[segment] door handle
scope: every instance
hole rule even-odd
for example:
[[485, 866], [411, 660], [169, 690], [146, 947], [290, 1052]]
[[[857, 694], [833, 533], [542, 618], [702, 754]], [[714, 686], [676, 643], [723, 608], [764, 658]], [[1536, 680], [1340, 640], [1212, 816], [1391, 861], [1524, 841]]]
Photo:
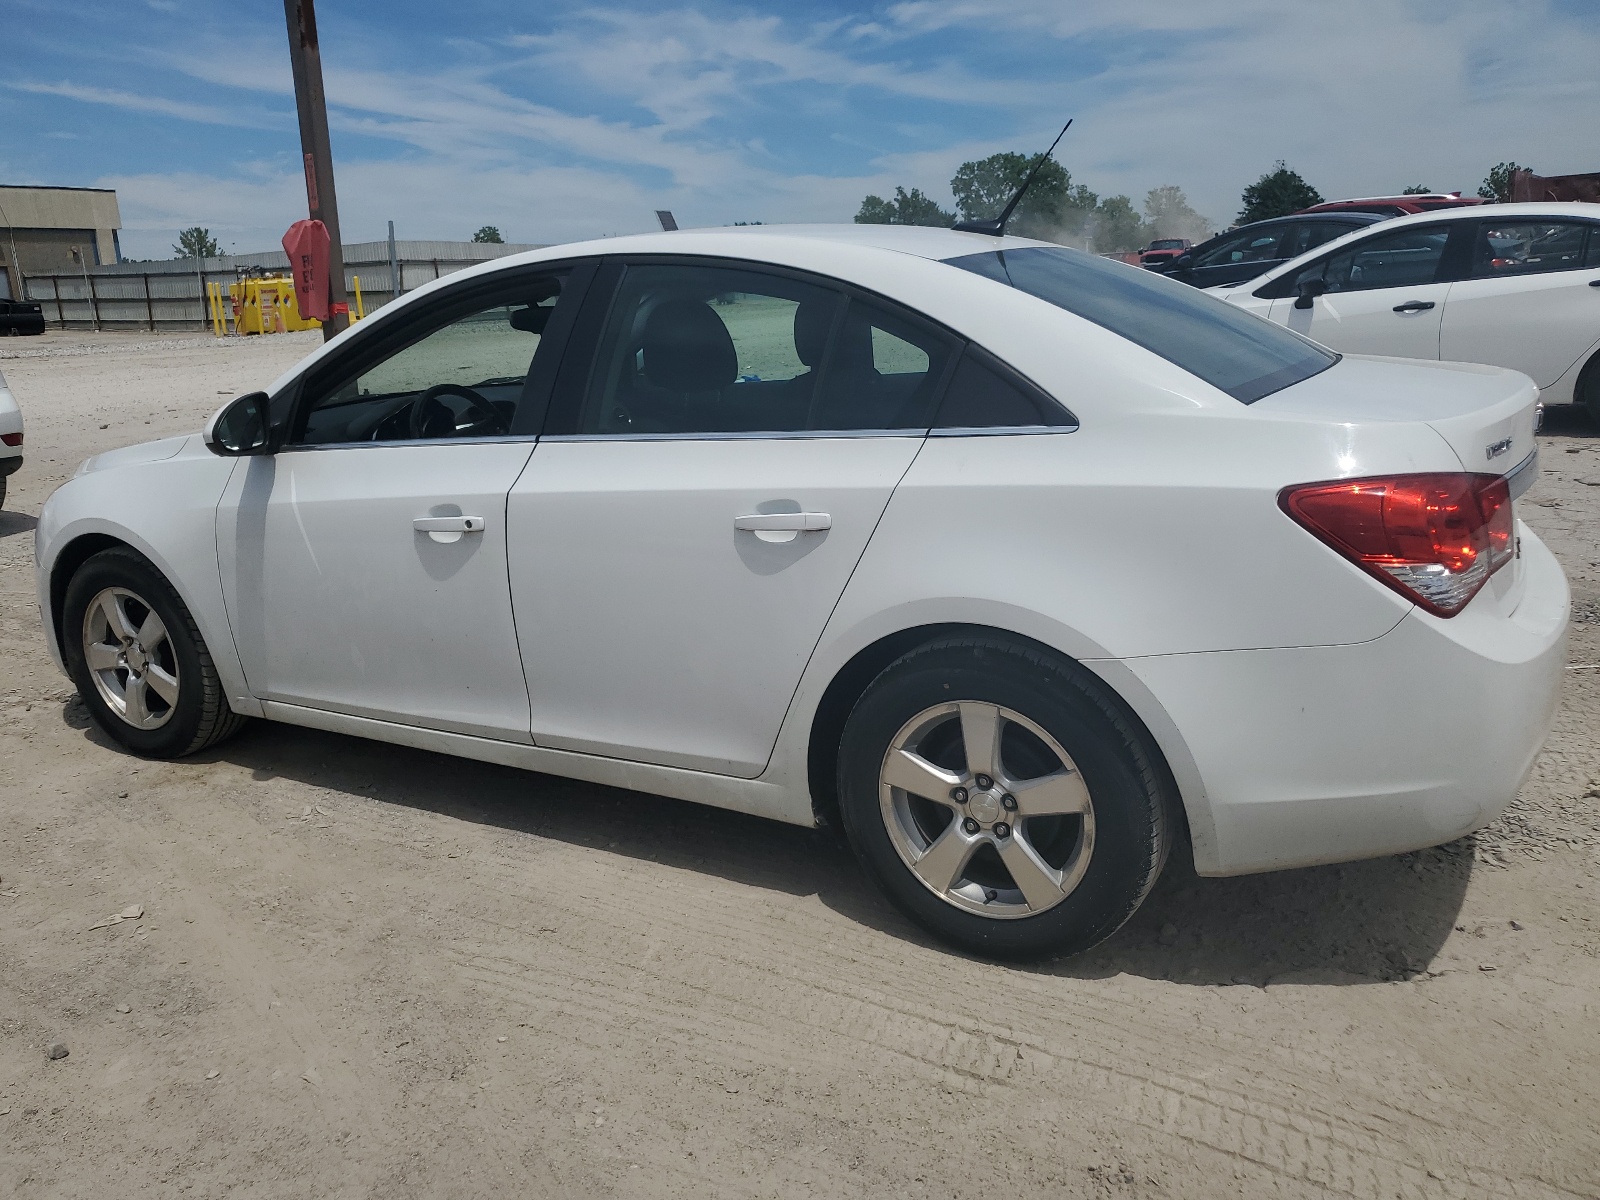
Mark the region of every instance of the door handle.
[[787, 543], [796, 540], [801, 533], [826, 531], [831, 528], [831, 517], [828, 513], [790, 512], [776, 513], [760, 513], [737, 516], [734, 522], [735, 530], [752, 531], [758, 540], [773, 543]]
[[831, 529], [831, 514], [806, 512], [786, 513], [751, 514], [735, 517], [735, 529], [760, 532], [813, 532]]
[[480, 533], [484, 531], [486, 523], [482, 516], [457, 515], [451, 516], [417, 518], [412, 522], [415, 531], [428, 533]]
[[1392, 311], [1399, 313], [1412, 313], [1430, 310], [1436, 306], [1435, 302], [1413, 300], [1394, 307]]
[[1600, 277], [1589, 281], [1588, 286], [1598, 288], [1600, 288]]

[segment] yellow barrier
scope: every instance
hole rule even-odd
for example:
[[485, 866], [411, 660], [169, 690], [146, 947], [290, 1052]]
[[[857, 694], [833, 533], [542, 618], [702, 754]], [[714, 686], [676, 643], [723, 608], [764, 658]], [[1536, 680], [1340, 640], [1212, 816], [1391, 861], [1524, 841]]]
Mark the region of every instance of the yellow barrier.
[[356, 310], [352, 316], [352, 320], [357, 321], [364, 319], [365, 315], [364, 307], [359, 276], [352, 276], [353, 280], [356, 305]]
[[320, 322], [302, 318], [299, 313], [292, 279], [284, 277], [270, 277], [258, 279], [244, 279], [228, 287], [235, 333], [260, 334], [321, 328]]

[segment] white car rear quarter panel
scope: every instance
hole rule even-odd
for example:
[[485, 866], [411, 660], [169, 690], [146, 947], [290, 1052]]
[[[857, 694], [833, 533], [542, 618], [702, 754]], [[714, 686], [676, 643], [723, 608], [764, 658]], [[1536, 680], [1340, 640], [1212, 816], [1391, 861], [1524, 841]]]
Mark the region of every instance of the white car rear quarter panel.
[[[191, 612], [210, 651], [229, 700], [237, 712], [259, 716], [259, 705], [248, 691], [224, 606], [217, 563], [215, 522], [218, 501], [238, 460], [213, 455], [196, 435], [119, 449], [89, 461], [84, 472], [57, 489], [44, 507], [35, 537], [41, 610], [51, 614], [50, 578], [61, 550], [86, 534], [102, 534], [126, 543], [148, 558], [173, 586]], [[46, 620], [46, 634], [55, 662], [64, 669], [53, 621]]]

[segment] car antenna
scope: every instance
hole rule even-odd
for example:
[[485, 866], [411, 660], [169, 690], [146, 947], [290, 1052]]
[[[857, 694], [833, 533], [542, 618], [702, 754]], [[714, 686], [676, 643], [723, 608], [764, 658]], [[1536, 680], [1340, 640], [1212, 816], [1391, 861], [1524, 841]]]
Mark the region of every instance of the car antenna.
[[958, 231], [978, 233], [998, 237], [1004, 236], [1007, 223], [1041, 167], [1051, 156], [1074, 119], [1069, 119], [1047, 151], [1037, 159], [1021, 186], [1006, 205], [998, 218], [958, 222], [952, 227]]

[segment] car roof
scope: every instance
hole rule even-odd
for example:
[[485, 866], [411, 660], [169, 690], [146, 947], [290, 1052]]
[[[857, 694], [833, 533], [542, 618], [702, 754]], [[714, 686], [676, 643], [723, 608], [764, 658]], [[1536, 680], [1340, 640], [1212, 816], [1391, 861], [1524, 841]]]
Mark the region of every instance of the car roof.
[[[1600, 204], [1577, 202], [1540, 202], [1536, 203], [1514, 203], [1445, 208], [1383, 219], [1387, 233], [1404, 226], [1430, 224], [1446, 221], [1503, 219], [1507, 221], [1530, 218], [1578, 218], [1600, 221]], [[1244, 288], [1258, 289], [1299, 268], [1303, 263], [1336, 250], [1370, 234], [1370, 224], [1314, 248], [1240, 285]]]
[[742, 226], [695, 228], [624, 236], [543, 248], [529, 254], [541, 259], [602, 254], [660, 254], [703, 252], [714, 247], [724, 254], [744, 240], [824, 242], [845, 246], [886, 250], [937, 261], [990, 251], [1055, 245], [1051, 243], [1008, 235], [1001, 237], [937, 227], [869, 224], [767, 224]]

